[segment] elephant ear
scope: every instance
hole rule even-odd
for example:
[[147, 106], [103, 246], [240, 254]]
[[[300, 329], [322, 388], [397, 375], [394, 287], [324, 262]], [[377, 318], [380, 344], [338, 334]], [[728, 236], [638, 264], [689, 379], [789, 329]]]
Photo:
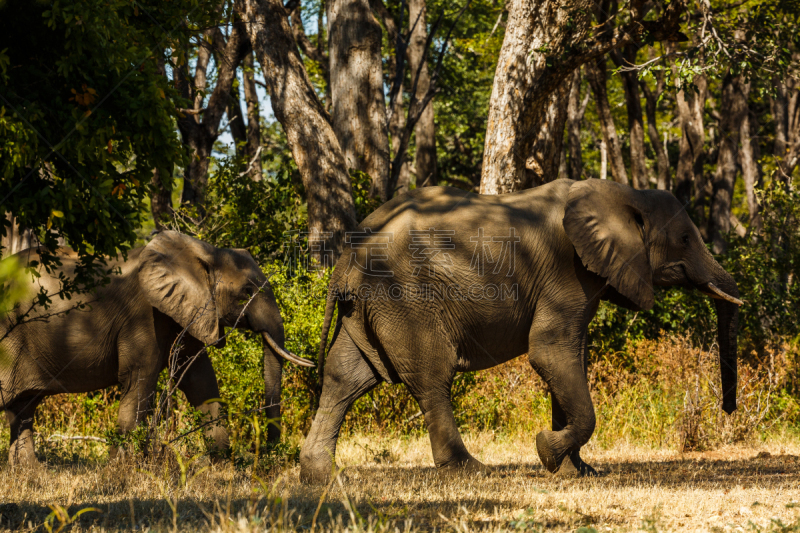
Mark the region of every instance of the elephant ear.
[[219, 320], [214, 289], [216, 284], [213, 267], [215, 250], [211, 245], [174, 231], [161, 231], [143, 249], [140, 256], [138, 277], [141, 288], [149, 304], [172, 318], [191, 335], [207, 344], [212, 344], [219, 339]]
[[652, 272], [649, 259], [647, 239], [648, 231], [648, 217], [636, 191], [627, 186], [606, 180], [590, 179], [574, 183], [570, 188], [563, 221], [565, 230], [583, 264], [591, 271], [607, 279], [608, 284], [642, 310], [651, 309], [654, 303]]

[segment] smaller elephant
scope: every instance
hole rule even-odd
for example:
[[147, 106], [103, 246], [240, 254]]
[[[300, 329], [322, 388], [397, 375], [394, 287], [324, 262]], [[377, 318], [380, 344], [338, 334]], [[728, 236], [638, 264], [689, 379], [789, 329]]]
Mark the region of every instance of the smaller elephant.
[[[247, 250], [221, 249], [174, 231], [161, 231], [145, 246], [130, 251], [127, 260], [109, 259], [107, 265], [116, 269], [108, 284], [72, 299], [59, 299], [60, 275], [73, 276], [79, 258], [73, 250], [59, 249], [56, 253], [63, 265], [57, 270], [32, 279], [10, 313], [0, 318], [0, 350], [4, 355], [0, 370], [0, 409], [4, 409], [11, 428], [9, 462], [36, 464], [32, 430], [35, 409], [45, 397], [56, 394], [88, 392], [118, 384], [122, 387], [117, 426], [122, 433], [132, 430], [150, 410], [160, 372], [167, 367], [173, 346], [178, 339], [181, 348], [176, 362], [180, 369], [178, 386], [192, 406], [214, 419], [220, 414], [219, 391], [214, 370], [204, 347], [224, 345], [223, 327], [244, 328], [261, 334], [264, 341], [266, 392], [274, 398], [269, 417], [280, 417], [279, 405], [281, 357], [300, 365], [314, 365], [284, 350], [284, 329], [279, 309], [267, 279]], [[220, 425], [210, 425], [207, 431], [217, 449], [228, 447], [228, 435]], [[35, 247], [15, 254], [21, 265], [39, 260], [39, 251]], [[52, 304], [48, 309], [31, 306], [42, 287], [51, 296]]]

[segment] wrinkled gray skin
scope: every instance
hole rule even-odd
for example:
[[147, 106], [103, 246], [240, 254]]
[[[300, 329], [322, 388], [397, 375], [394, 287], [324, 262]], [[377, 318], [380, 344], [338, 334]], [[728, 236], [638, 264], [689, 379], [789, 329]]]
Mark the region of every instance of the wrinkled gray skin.
[[[322, 342], [324, 347], [334, 305], [338, 302], [339, 316], [325, 367], [320, 406], [300, 455], [302, 481], [323, 483], [330, 478], [339, 430], [346, 412], [355, 400], [383, 381], [405, 384], [420, 405], [428, 430], [436, 467], [488, 470], [468, 452], [457, 430], [450, 396], [455, 373], [489, 368], [524, 354], [549, 387], [552, 395], [552, 430], [541, 431], [536, 439], [538, 453], [547, 470], [569, 476], [596, 474], [593, 468], [581, 460], [579, 450], [592, 436], [596, 421], [586, 377], [588, 326], [603, 298], [633, 310], [651, 309], [654, 302], [653, 285], [676, 285], [697, 289], [716, 298], [723, 392], [723, 409], [730, 414], [736, 407], [736, 350], [738, 306], [736, 283], [710, 255], [697, 230], [676, 198], [668, 192], [654, 190], [638, 191], [610, 181], [559, 181], [509, 195], [482, 196], [443, 186], [418, 189], [389, 201], [360, 224], [376, 233], [362, 238], [352, 237], [332, 276]], [[482, 275], [477, 268], [475, 238], [482, 230], [485, 237], [517, 235], [512, 268], [507, 254], [501, 268], [488, 265]], [[406, 291], [401, 298], [392, 298], [392, 286], [420, 286], [427, 283], [434, 296], [425, 302]], [[440, 240], [438, 255], [424, 235], [414, 242], [409, 230], [424, 230], [454, 231]], [[518, 287], [517, 297], [491, 298], [492, 292], [480, 292], [487, 285]], [[497, 265], [503, 242], [486, 243]], [[478, 290], [451, 291], [454, 285]], [[389, 232], [393, 240], [380, 235], [376, 232]], [[370, 252], [364, 242], [376, 244]]]
[[[247, 250], [220, 249], [180, 233], [165, 231], [157, 234], [147, 246], [129, 251], [128, 261], [110, 260], [108, 264], [122, 270], [94, 294], [78, 294], [68, 301], [52, 296], [53, 304], [48, 310], [40, 307], [21, 324], [13, 328], [0, 346], [5, 356], [0, 368], [1, 403], [11, 427], [10, 463], [36, 463], [32, 430], [35, 409], [46, 395], [87, 392], [118, 384], [122, 387], [118, 421], [121, 432], [131, 431], [151, 409], [158, 374], [167, 366], [170, 349], [183, 329], [187, 329], [177, 363], [185, 373], [178, 385], [193, 406], [214, 419], [220, 414], [220, 403], [211, 400], [221, 397], [215, 375], [204, 345], [222, 345], [223, 326], [235, 326], [263, 334], [267, 396], [277, 404], [280, 399], [281, 358], [284, 339], [284, 329], [279, 309], [265, 277]], [[42, 285], [53, 295], [59, 291], [59, 281], [42, 270], [41, 277], [31, 282], [14, 313], [24, 313]], [[64, 274], [71, 275], [76, 265], [77, 254], [64, 248], [58, 252]], [[217, 424], [207, 431], [218, 449], [228, 447], [227, 433]], [[23, 264], [39, 259], [36, 248], [17, 253], [16, 258]], [[0, 316], [0, 338], [8, 332], [12, 319]], [[274, 406], [268, 416], [280, 418], [280, 405]], [[279, 438], [279, 429], [271, 427], [270, 438]], [[86, 303], [85, 309], [75, 308], [78, 302]], [[255, 295], [242, 314], [244, 306]]]

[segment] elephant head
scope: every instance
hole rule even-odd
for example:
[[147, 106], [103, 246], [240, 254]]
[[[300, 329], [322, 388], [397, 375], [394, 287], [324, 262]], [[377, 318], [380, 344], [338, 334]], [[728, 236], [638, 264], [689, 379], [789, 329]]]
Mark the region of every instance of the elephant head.
[[248, 251], [240, 249], [221, 249], [178, 232], [162, 231], [153, 238], [140, 255], [138, 277], [141, 289], [149, 304], [172, 318], [191, 335], [209, 345], [218, 344], [224, 326], [248, 329], [262, 335], [266, 345], [278, 355], [298, 365], [315, 366], [310, 362], [283, 349], [284, 333], [282, 318], [268, 281]]
[[718, 321], [718, 337], [723, 399], [722, 408], [729, 414], [736, 410], [738, 306], [742, 305], [735, 281], [714, 259], [702, 240], [699, 232], [678, 200], [670, 192], [658, 190], [637, 190], [614, 182], [592, 179], [574, 183], [570, 189], [563, 222], [567, 234], [586, 268], [607, 279], [608, 299], [630, 308], [648, 310], [654, 305], [653, 286], [658, 285], [694, 288], [715, 299]]

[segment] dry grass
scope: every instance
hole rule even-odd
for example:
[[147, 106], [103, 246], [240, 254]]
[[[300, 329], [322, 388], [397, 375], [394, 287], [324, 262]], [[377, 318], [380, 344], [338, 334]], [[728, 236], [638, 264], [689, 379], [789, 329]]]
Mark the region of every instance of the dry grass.
[[[590, 444], [582, 455], [602, 472], [601, 478], [565, 481], [548, 475], [540, 466], [531, 438], [509, 438], [482, 432], [465, 438], [469, 449], [483, 461], [498, 468], [493, 476], [439, 475], [433, 468], [427, 438], [400, 438], [350, 437], [340, 442], [339, 463], [347, 468], [325, 494], [316, 529], [413, 530], [573, 530], [589, 526], [599, 531], [618, 530], [733, 531], [766, 529], [777, 531], [800, 529], [800, 441], [787, 439], [760, 445], [724, 447], [711, 452], [680, 453], [666, 450], [651, 450], [621, 445], [604, 451]], [[101, 530], [262, 531], [268, 529], [311, 529], [313, 516], [327, 489], [300, 485], [297, 465], [277, 469], [263, 482], [227, 463], [201, 466], [202, 459], [181, 468], [177, 461], [150, 463], [122, 460], [106, 464], [65, 464], [24, 471], [0, 470], [0, 508], [2, 529], [44, 530], [48, 514], [54, 531], [78, 511], [90, 507], [103, 512], [87, 511], [70, 526], [74, 531]], [[790, 525], [793, 529], [781, 529], [774, 520]]]

